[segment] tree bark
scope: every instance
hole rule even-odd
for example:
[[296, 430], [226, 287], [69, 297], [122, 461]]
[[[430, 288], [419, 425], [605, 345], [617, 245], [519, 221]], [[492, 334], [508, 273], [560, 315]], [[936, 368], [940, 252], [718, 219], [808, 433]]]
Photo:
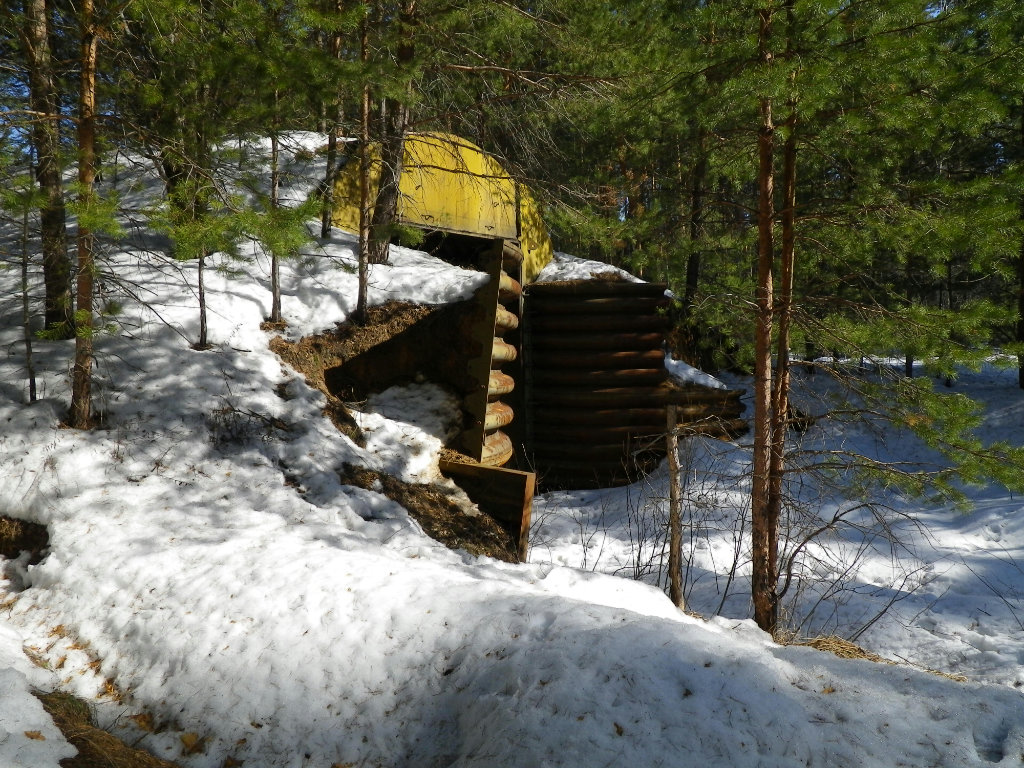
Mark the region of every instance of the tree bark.
[[[390, 241], [398, 214], [405, 138], [410, 118], [409, 104], [396, 99], [384, 99], [382, 103], [381, 169], [376, 199], [370, 224], [370, 263], [385, 264], [388, 260]], [[415, 52], [413, 32], [417, 0], [404, 0], [399, 10], [398, 21], [400, 40], [395, 56], [400, 71], [412, 64]]]
[[[70, 427], [81, 429], [92, 427], [91, 392], [91, 375], [93, 356], [93, 289], [95, 269], [94, 245], [95, 237], [91, 229], [80, 221], [78, 235], [78, 260], [76, 280], [77, 305], [75, 358], [72, 373], [72, 396], [70, 412]], [[95, 28], [93, 0], [80, 0], [79, 13], [81, 36], [80, 61], [80, 84], [77, 137], [78, 145], [78, 177], [82, 207], [87, 209], [93, 202], [96, 165], [96, 68], [98, 39]]]
[[49, 14], [45, 0], [25, 0], [25, 26], [21, 38], [28, 70], [30, 105], [39, 116], [34, 122], [31, 133], [31, 142], [36, 155], [35, 176], [44, 196], [40, 209], [40, 218], [45, 294], [45, 326], [65, 338], [71, 338], [74, 332], [74, 317], [71, 287], [71, 263], [69, 258], [66, 228], [66, 215], [62, 182], [62, 171], [59, 158], [60, 142], [58, 100], [49, 41]]
[[21, 247], [21, 280], [23, 335], [25, 350], [26, 371], [29, 383], [29, 402], [34, 403], [37, 399], [37, 386], [33, 346], [33, 334], [31, 328], [31, 311], [29, 287], [29, 263], [30, 259], [28, 243], [29, 237], [29, 207], [26, 202], [22, 212]]
[[[336, 100], [325, 111], [325, 127], [328, 134], [327, 161], [321, 218], [321, 238], [327, 239], [331, 232], [333, 215], [335, 186], [338, 168], [338, 136], [342, 121], [342, 112], [340, 95], [336, 94]], [[330, 56], [337, 61], [341, 58], [344, 39], [340, 29], [336, 29], [332, 34], [330, 40]], [[339, 15], [343, 10], [343, 0], [336, 0], [335, 10]]]
[[[1024, 342], [1024, 235], [1022, 237], [1017, 268], [1018, 288], [1018, 318], [1016, 328], [1016, 339], [1018, 343]], [[1019, 388], [1024, 389], [1024, 353], [1018, 353], [1018, 382]], [[1020, 145], [1024, 150], [1024, 100], [1021, 102], [1021, 126]], [[1022, 195], [1020, 203], [1020, 217], [1024, 222], [1024, 195]]]
[[[270, 206], [272, 211], [276, 210], [279, 205], [280, 171], [280, 155], [278, 130], [279, 126], [275, 125], [271, 138], [271, 185]], [[276, 251], [271, 252], [271, 274], [272, 306], [269, 320], [274, 323], [280, 323], [282, 318], [281, 299], [279, 257]], [[276, 112], [278, 94], [276, 90], [274, 95]]]
[[[360, 181], [358, 280], [358, 289], [355, 318], [358, 323], [365, 324], [367, 319], [368, 281], [370, 254], [370, 231], [371, 212], [370, 189], [371, 159], [370, 132], [371, 102], [372, 95], [369, 81], [363, 83], [360, 107], [360, 143], [359, 147]], [[368, 21], [364, 18], [361, 27], [361, 62], [365, 65], [368, 60]]]
[[684, 316], [688, 319], [697, 293], [701, 264], [701, 255], [698, 249], [703, 227], [703, 197], [708, 165], [707, 156], [703, 148], [703, 141], [699, 141], [697, 149], [699, 156], [693, 167], [691, 183], [689, 227], [689, 239], [690, 251], [687, 259], [683, 308]]
[[[777, 624], [777, 563], [775, 557], [777, 551], [778, 521], [773, 515], [770, 493], [770, 470], [773, 439], [772, 388], [773, 277], [774, 257], [774, 150], [775, 132], [770, 98], [762, 97], [759, 104], [760, 124], [758, 136], [758, 230], [755, 335], [753, 463], [751, 500], [752, 567], [751, 590], [755, 621], [761, 629], [773, 634]], [[759, 35], [760, 57], [763, 66], [770, 66], [773, 58], [768, 46], [772, 17], [770, 8], [759, 11]]]
[[381, 163], [378, 189], [370, 226], [370, 264], [386, 264], [388, 261], [390, 241], [398, 214], [405, 136], [408, 118], [408, 108], [402, 103], [389, 100], [384, 119], [384, 135], [381, 144]]

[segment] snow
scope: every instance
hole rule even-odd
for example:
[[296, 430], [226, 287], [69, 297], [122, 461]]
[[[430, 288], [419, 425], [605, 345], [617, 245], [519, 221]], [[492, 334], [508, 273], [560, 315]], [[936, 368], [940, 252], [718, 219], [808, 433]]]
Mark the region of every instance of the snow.
[[710, 374], [693, 367], [682, 361], [676, 360], [666, 354], [665, 366], [671, 376], [684, 383], [692, 383], [715, 389], [729, 389], [726, 384]]
[[562, 281], [585, 280], [597, 275], [609, 275], [621, 280], [632, 282], [643, 282], [626, 271], [612, 265], [559, 252], [555, 252], [552, 259], [543, 269], [536, 278], [536, 282], [553, 282]]
[[[741, 444], [694, 440], [682, 452], [687, 498], [687, 599], [707, 620], [678, 612], [659, 589], [664, 553], [657, 537], [667, 491], [665, 468], [626, 489], [549, 493], [535, 501], [530, 563], [511, 565], [447, 549], [426, 537], [404, 509], [382, 495], [342, 484], [339, 472], [349, 462], [421, 482], [435, 476], [438, 447], [451, 429], [452, 395], [426, 381], [371, 396], [357, 416], [369, 440], [359, 448], [322, 417], [323, 398], [267, 349], [271, 333], [258, 327], [270, 305], [267, 259], [256, 248], [247, 264], [215, 259], [207, 281], [212, 351], [193, 351], [197, 322], [193, 269], [128, 244], [109, 255], [108, 271], [145, 293], [143, 307], [110, 278], [103, 289], [124, 308], [115, 319], [122, 331], [97, 338], [97, 397], [105, 426], [85, 433], [60, 427], [68, 398], [69, 342], [36, 342], [42, 400], [29, 406], [15, 301], [0, 303], [0, 512], [47, 525], [51, 548], [42, 563], [5, 562], [0, 594], [0, 766], [53, 768], [71, 752], [30, 691], [61, 688], [90, 700], [100, 725], [188, 768], [221, 768], [230, 758], [252, 768], [331, 766], [865, 766], [1017, 766], [1024, 751], [1023, 501], [993, 487], [973, 489], [970, 513], [891, 495], [884, 499], [906, 547], [893, 551], [851, 499], [808, 491], [807, 502], [819, 517], [841, 512], [859, 524], [811, 548], [795, 602], [803, 633], [857, 633], [861, 645], [919, 667], [846, 660], [804, 647], [776, 645], [749, 621], [742, 516], [750, 451]], [[289, 338], [329, 328], [351, 311], [355, 297], [354, 238], [339, 232], [281, 267]], [[370, 299], [446, 303], [472, 294], [483, 278], [412, 250], [394, 249], [391, 264], [373, 267]], [[1024, 400], [1011, 374], [991, 365], [954, 383], [987, 403], [990, 435], [1018, 439]], [[896, 425], [874, 428], [809, 429], [808, 445], [842, 444], [884, 456], [925, 457], [926, 451]], [[137, 167], [139, 186], [125, 189], [140, 205], [154, 193], [155, 179]], [[4, 296], [16, 296], [17, 271], [0, 271]], [[824, 384], [804, 380], [804, 397], [813, 397]], [[965, 675], [960, 683], [917, 667]], [[143, 731], [141, 713], [149, 713], [158, 727]]]

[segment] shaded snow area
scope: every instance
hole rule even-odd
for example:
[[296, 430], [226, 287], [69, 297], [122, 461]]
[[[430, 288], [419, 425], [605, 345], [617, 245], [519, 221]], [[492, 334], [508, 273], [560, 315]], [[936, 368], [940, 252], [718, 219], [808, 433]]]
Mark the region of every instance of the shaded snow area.
[[[192, 351], [197, 327], [194, 265], [170, 262], [159, 252], [125, 245], [107, 255], [104, 298], [120, 303], [119, 332], [97, 338], [96, 397], [104, 427], [85, 433], [60, 427], [68, 400], [69, 342], [36, 342], [41, 401], [29, 406], [16, 301], [0, 303], [0, 512], [47, 525], [51, 547], [42, 562], [7, 561], [0, 588], [0, 767], [53, 768], [71, 751], [28, 691], [58, 687], [88, 699], [101, 726], [187, 768], [514, 766], [874, 767], [1019, 765], [1024, 751], [1024, 701], [1014, 686], [1024, 678], [1020, 503], [993, 489], [978, 491], [976, 511], [924, 510], [898, 498], [891, 505], [927, 523], [927, 533], [907, 525], [908, 555], [894, 559], [866, 528], [820, 545], [854, 559], [842, 592], [829, 594], [825, 551], [806, 567], [823, 571], [818, 582], [803, 581], [798, 603], [817, 617], [805, 628], [838, 631], [860, 627], [891, 597], [894, 607], [860, 633], [860, 641], [878, 652], [972, 678], [963, 684], [915, 668], [842, 659], [804, 647], [775, 645], [747, 619], [745, 542], [735, 522], [747, 493], [741, 476], [750, 454], [740, 445], [694, 442], [683, 451], [689, 504], [688, 591], [694, 609], [724, 614], [707, 622], [678, 612], [658, 588], [661, 551], [654, 533], [666, 484], [664, 469], [628, 489], [551, 493], [536, 500], [531, 563], [513, 566], [446, 549], [425, 536], [404, 509], [381, 494], [341, 484], [339, 473], [347, 462], [421, 481], [432, 477], [440, 443], [452, 428], [449, 394], [426, 382], [372, 396], [356, 417], [369, 436], [364, 449], [349, 441], [322, 414], [324, 399], [267, 349], [271, 334], [258, 327], [271, 306], [266, 258], [256, 248], [248, 261], [208, 272], [211, 351]], [[356, 296], [354, 238], [340, 232], [283, 265], [284, 311], [291, 339], [328, 328], [351, 311]], [[394, 248], [391, 265], [372, 269], [370, 299], [440, 303], [466, 297], [486, 279], [416, 252]], [[1023, 402], [1001, 374], [992, 371], [957, 383], [988, 398], [994, 425], [1019, 430]], [[918, 448], [897, 432], [811, 429], [804, 437], [904, 453]], [[124, 172], [125, 199], [152, 197], [155, 177]], [[17, 273], [0, 271], [3, 297], [17, 295]], [[848, 502], [832, 497], [818, 504], [821, 515]]]

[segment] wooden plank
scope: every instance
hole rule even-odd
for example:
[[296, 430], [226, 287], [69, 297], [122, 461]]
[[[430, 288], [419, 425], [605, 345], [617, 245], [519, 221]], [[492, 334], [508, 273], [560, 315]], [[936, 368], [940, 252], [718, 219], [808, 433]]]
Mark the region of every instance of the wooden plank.
[[525, 562], [528, 553], [529, 533], [532, 511], [532, 500], [536, 487], [536, 477], [534, 473], [497, 467], [441, 461], [440, 468], [443, 474], [453, 480], [483, 512], [491, 517], [510, 534], [516, 543], [520, 560]]
[[482, 455], [489, 372], [492, 368], [492, 352], [497, 306], [499, 274], [501, 270], [501, 249], [504, 241], [496, 238], [482, 256], [485, 269], [491, 279], [477, 291], [472, 300], [474, 304], [468, 342], [471, 349], [479, 349], [480, 353], [470, 358], [467, 364], [467, 376], [472, 385], [464, 401], [468, 417], [458, 445], [459, 450], [479, 462]]

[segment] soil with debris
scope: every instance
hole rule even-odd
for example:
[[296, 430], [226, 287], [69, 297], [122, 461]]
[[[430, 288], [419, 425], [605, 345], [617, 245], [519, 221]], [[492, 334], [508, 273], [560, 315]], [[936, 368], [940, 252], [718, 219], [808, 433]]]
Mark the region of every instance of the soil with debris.
[[49, 544], [48, 532], [45, 526], [38, 524], [0, 515], [0, 557], [11, 559], [16, 559], [21, 553], [26, 551], [30, 553], [29, 564], [34, 564], [40, 562]]
[[62, 768], [180, 768], [177, 764], [158, 758], [142, 750], [129, 746], [109, 733], [95, 726], [87, 703], [69, 694], [58, 692], [37, 694], [44, 708], [67, 739], [78, 751], [77, 756], [59, 761]]
[[324, 413], [340, 431], [361, 446], [365, 446], [365, 439], [344, 401], [329, 387], [325, 378], [325, 371], [339, 367], [363, 352], [392, 338], [428, 316], [433, 310], [428, 307], [399, 302], [390, 302], [383, 305], [371, 307], [367, 310], [367, 322], [363, 325], [348, 322], [340, 324], [333, 330], [303, 338], [292, 343], [277, 335], [271, 340], [269, 346], [283, 361], [302, 374], [309, 385], [321, 391], [328, 399]]
[[341, 475], [341, 482], [368, 490], [380, 492], [406, 509], [430, 537], [453, 549], [462, 549], [476, 556], [482, 555], [513, 563], [519, 562], [516, 546], [511, 536], [490, 517], [476, 509], [459, 489], [437, 483], [427, 484], [414, 484], [406, 483], [388, 474], [346, 464]]
[[[282, 360], [301, 373], [309, 384], [322, 392], [329, 402], [324, 412], [342, 432], [361, 444], [362, 436], [346, 404], [325, 372], [339, 368], [364, 353], [387, 342], [424, 321], [446, 323], [448, 309], [396, 302], [369, 308], [366, 324], [342, 323], [332, 330], [290, 342], [280, 337], [271, 339], [270, 347]], [[429, 536], [449, 547], [509, 562], [518, 562], [517, 548], [510, 535], [489, 516], [481, 512], [456, 486], [437, 483], [423, 485], [405, 483], [392, 476], [347, 464], [341, 475], [342, 482], [368, 490], [378, 491], [405, 508]], [[474, 463], [467, 457], [462, 457], [466, 463]], [[447, 449], [446, 454], [457, 455]]]

